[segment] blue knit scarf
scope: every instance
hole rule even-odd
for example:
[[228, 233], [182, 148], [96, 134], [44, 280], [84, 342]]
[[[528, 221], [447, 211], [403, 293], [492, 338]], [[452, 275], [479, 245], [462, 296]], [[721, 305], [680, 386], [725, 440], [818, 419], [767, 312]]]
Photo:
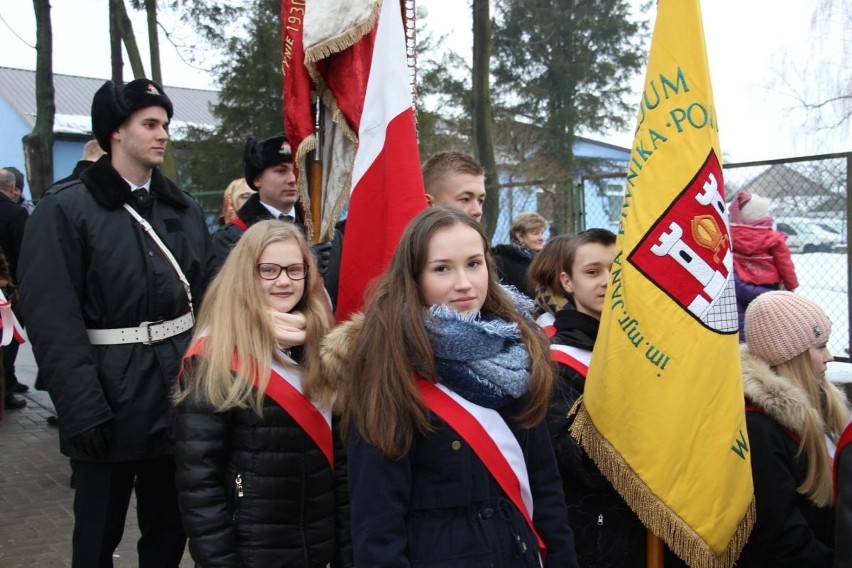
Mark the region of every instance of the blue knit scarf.
[[478, 314], [463, 315], [446, 306], [432, 306], [426, 319], [426, 329], [434, 352], [439, 382], [471, 402], [484, 407], [497, 409], [520, 397], [528, 391], [530, 379], [530, 358], [526, 347], [521, 341], [517, 324], [494, 317], [482, 317]]

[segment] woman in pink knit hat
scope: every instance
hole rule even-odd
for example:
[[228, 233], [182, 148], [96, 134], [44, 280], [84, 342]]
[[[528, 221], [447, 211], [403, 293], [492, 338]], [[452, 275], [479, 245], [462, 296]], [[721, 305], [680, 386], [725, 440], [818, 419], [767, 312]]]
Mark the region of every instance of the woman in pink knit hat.
[[745, 316], [745, 344], [741, 349], [749, 442], [757, 515], [755, 526], [738, 563], [738, 568], [758, 567], [831, 567], [834, 542], [833, 523], [832, 457], [835, 444], [849, 419], [849, 407], [845, 396], [825, 376], [826, 364], [834, 359], [826, 347], [832, 326], [820, 306], [796, 294], [784, 291], [770, 291], [756, 298], [747, 309]]

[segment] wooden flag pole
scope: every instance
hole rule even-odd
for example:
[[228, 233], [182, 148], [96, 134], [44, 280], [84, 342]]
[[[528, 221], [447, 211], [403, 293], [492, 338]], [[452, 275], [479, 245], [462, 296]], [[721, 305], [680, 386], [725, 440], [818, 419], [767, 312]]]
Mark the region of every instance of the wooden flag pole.
[[647, 545], [646, 562], [647, 568], [664, 568], [664, 549], [662, 540], [649, 530], [647, 530], [647, 534], [646, 541]]
[[316, 147], [309, 165], [308, 177], [310, 204], [310, 214], [312, 226], [312, 243], [317, 244], [320, 239], [322, 231], [322, 179], [323, 159], [322, 155], [324, 106], [318, 97], [316, 101], [315, 124]]

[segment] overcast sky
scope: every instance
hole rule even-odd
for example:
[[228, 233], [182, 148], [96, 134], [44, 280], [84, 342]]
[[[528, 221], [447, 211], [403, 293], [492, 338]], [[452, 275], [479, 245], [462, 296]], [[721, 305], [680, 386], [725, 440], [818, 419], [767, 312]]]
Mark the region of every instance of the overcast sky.
[[[837, 17], [835, 29], [814, 36], [810, 26], [815, 0], [703, 0], [702, 9], [723, 154], [731, 161], [740, 162], [852, 150], [852, 132], [815, 132], [813, 127], [803, 124], [804, 119], [783, 80], [798, 82], [794, 68], [819, 62], [824, 75], [842, 70], [848, 78], [850, 61], [843, 58], [843, 49], [851, 53], [849, 32], [841, 25], [844, 20]], [[107, 3], [103, 0], [53, 0], [52, 17], [54, 37], [54, 73], [107, 78], [110, 72], [109, 57]], [[32, 3], [21, 0], [0, 0], [0, 66], [35, 69], [35, 28]], [[448, 47], [467, 55], [471, 48], [471, 18], [468, 3], [455, 0], [417, 0], [428, 11], [422, 23], [439, 34], [450, 33]], [[185, 64], [176, 50], [160, 34], [164, 83], [173, 86], [215, 88], [210, 74]], [[193, 47], [190, 27], [163, 17], [163, 25], [176, 39], [188, 45], [182, 51], [186, 60]], [[147, 53], [146, 31], [143, 13], [131, 13], [140, 48]], [[631, 133], [623, 132], [590, 136], [626, 147], [632, 143]], [[641, 77], [636, 82], [636, 102], [638, 106]], [[126, 75], [130, 75], [129, 65], [125, 63]]]

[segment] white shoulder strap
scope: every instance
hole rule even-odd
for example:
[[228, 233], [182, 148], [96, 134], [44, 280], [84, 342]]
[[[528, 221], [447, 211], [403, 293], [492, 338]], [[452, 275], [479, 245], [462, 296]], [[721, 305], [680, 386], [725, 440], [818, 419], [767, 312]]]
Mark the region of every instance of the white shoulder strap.
[[128, 203], [124, 203], [123, 206], [157, 245], [171, 264], [184, 288], [188, 299], [190, 311], [194, 314], [190, 284], [170, 250], [166, 246], [159, 237], [151, 225], [134, 209]]

